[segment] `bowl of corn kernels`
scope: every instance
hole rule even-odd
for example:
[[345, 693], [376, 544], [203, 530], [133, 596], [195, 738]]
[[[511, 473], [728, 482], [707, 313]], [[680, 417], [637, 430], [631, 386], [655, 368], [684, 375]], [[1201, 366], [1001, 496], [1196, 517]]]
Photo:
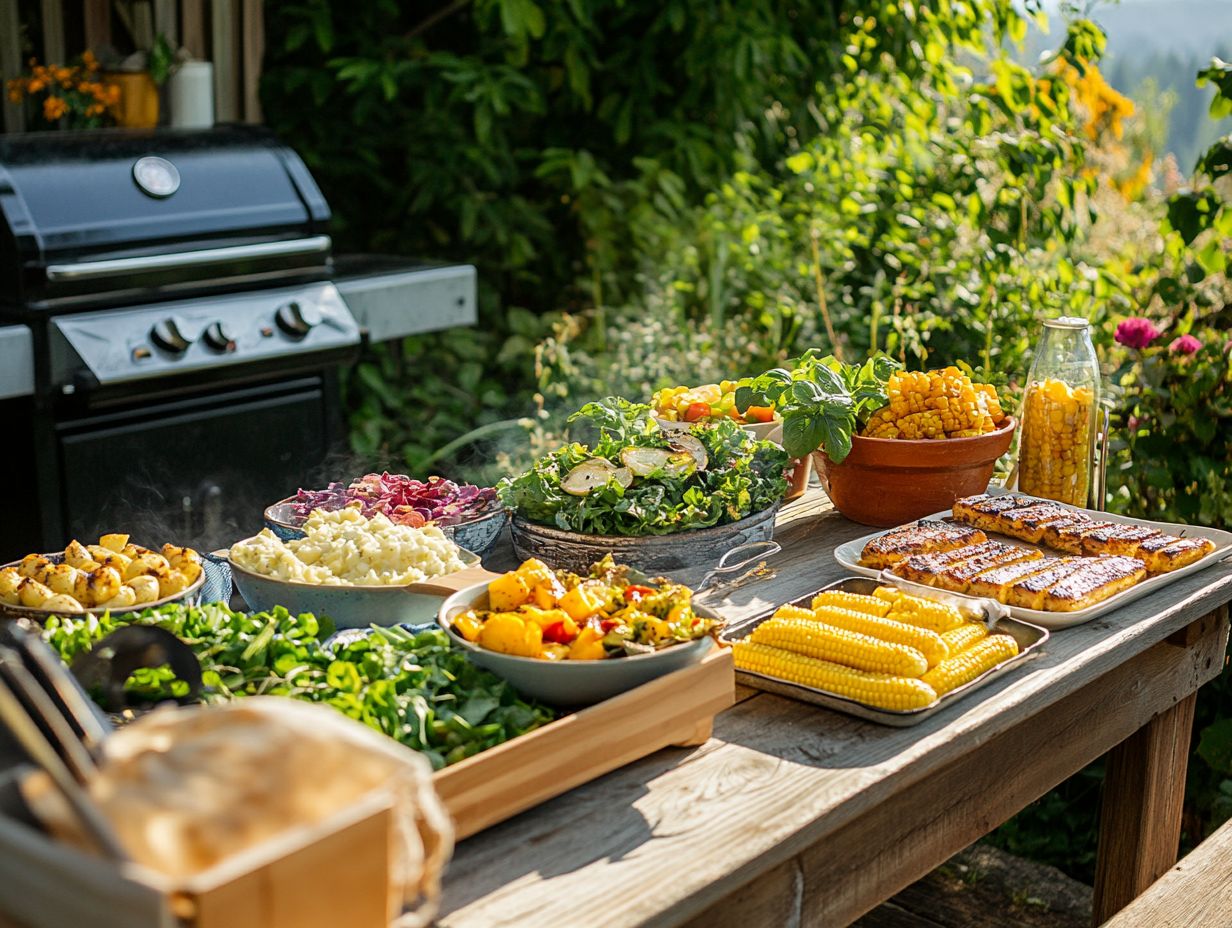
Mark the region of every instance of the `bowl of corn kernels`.
[[955, 367], [926, 372], [895, 371], [887, 386], [888, 404], [873, 414], [860, 433], [852, 436], [852, 450], [841, 463], [835, 463], [822, 451], [814, 452], [814, 465], [835, 508], [854, 521], [878, 527], [897, 526], [949, 508], [957, 498], [985, 492], [998, 459], [1009, 450], [1017, 422], [1003, 412], [993, 386], [975, 383]]

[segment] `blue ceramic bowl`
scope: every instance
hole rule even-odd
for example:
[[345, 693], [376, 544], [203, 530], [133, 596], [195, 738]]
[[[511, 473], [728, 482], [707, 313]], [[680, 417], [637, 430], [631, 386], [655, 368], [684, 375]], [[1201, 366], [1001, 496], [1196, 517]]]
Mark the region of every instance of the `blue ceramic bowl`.
[[[431, 622], [441, 608], [442, 592], [431, 583], [394, 586], [323, 585], [281, 580], [254, 573], [230, 562], [233, 583], [253, 611], [266, 611], [281, 605], [293, 614], [310, 613], [331, 618], [337, 628], [364, 628], [371, 625], [388, 626], [403, 624], [412, 625]], [[461, 549], [460, 556], [468, 568], [479, 564], [479, 556]]]
[[[503, 678], [523, 695], [553, 706], [572, 707], [594, 704], [700, 661], [716, 646], [710, 637], [687, 643], [676, 644], [649, 654], [589, 661], [553, 661], [510, 655], [485, 649], [463, 638], [452, 626], [453, 617], [471, 608], [486, 608], [488, 600], [487, 583], [479, 583], [461, 590], [448, 598], [440, 608], [438, 622], [458, 646], [466, 650], [471, 661]], [[720, 618], [715, 612], [695, 604], [696, 614], [709, 618]]]
[[[455, 525], [441, 526], [442, 531], [461, 548], [483, 556], [496, 544], [509, 519], [509, 512], [495, 504], [477, 517]], [[264, 524], [284, 542], [303, 538], [302, 519], [296, 515], [292, 506], [294, 499], [288, 498], [273, 504], [264, 510]]]

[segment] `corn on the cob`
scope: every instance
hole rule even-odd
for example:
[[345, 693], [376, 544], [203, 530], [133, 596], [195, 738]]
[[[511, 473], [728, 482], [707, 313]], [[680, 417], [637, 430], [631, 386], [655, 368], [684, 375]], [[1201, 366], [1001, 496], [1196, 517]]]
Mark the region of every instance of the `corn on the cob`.
[[970, 622], [941, 634], [941, 638], [946, 644], [952, 657], [956, 655], [986, 637], [988, 633], [986, 626], [981, 623]]
[[821, 593], [813, 598], [811, 605], [814, 610], [826, 606], [831, 606], [876, 616], [884, 617], [890, 608], [888, 603], [872, 596], [836, 590], [832, 590]]
[[899, 711], [926, 707], [936, 701], [936, 692], [916, 678], [865, 672], [828, 661], [814, 658], [778, 648], [745, 640], [733, 643], [733, 654], [736, 667], [846, 697], [876, 707]]
[[1094, 392], [1088, 387], [1073, 388], [1059, 380], [1049, 378], [1029, 385], [1024, 399], [1020, 455], [1019, 488], [1026, 493], [1082, 507], [1087, 503], [1092, 451], [1091, 428], [1094, 411]]
[[939, 696], [944, 694], [976, 678], [989, 669], [1016, 655], [1018, 651], [1018, 644], [1010, 635], [994, 634], [985, 638], [938, 665], [923, 675], [922, 679], [932, 687]]
[[862, 634], [822, 624], [813, 619], [794, 619], [772, 618], [758, 626], [751, 635], [752, 642], [773, 646], [870, 672], [919, 677], [928, 669], [928, 662], [919, 650], [902, 645], [884, 641]]
[[886, 602], [890, 603], [894, 603], [907, 594], [895, 587], [885, 586], [874, 590], [873, 596]]
[[807, 620], [812, 620], [815, 618], [812, 610], [808, 608], [789, 604], [778, 606], [772, 618]]
[[823, 606], [814, 610], [816, 619], [822, 623], [882, 640], [916, 649], [923, 655], [930, 668], [949, 657], [949, 649], [939, 634], [931, 630], [885, 618], [830, 606]]
[[994, 388], [990, 385], [973, 383], [967, 375], [954, 367], [925, 372], [894, 372], [887, 384], [887, 405], [873, 414], [862, 433], [870, 437], [904, 439], [940, 439], [971, 436], [993, 431], [1001, 426], [1005, 418]]
[[892, 607], [886, 617], [902, 622], [926, 628], [941, 633], [960, 626], [965, 621], [961, 613], [952, 606], [919, 597], [903, 594], [893, 602]]

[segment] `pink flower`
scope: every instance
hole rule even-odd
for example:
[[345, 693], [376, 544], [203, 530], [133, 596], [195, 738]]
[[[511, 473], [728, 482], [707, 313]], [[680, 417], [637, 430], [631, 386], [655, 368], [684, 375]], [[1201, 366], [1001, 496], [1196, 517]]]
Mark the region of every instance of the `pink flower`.
[[1202, 345], [1200, 340], [1190, 334], [1185, 334], [1172, 341], [1169, 346], [1169, 350], [1173, 353], [1178, 353], [1186, 355], [1192, 355], [1201, 349]]
[[1117, 342], [1127, 347], [1138, 349], [1145, 348], [1162, 334], [1152, 321], [1143, 317], [1132, 317], [1123, 321], [1117, 326], [1114, 337]]
[[1140, 424], [1140, 418], [1134, 415], [1128, 416], [1127, 427], [1131, 432], [1136, 432]]

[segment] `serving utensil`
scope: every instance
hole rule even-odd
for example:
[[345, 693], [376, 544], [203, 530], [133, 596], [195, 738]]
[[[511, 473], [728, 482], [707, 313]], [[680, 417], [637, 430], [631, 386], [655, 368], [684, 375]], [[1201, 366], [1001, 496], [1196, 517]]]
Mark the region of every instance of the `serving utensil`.
[[32, 763], [47, 775], [52, 785], [60, 792], [88, 838], [103, 855], [116, 861], [127, 861], [127, 855], [110, 826], [88, 795], [88, 787], [97, 772], [94, 756], [47, 691], [29, 670], [25, 658], [35, 649], [27, 648], [20, 652], [9, 646], [0, 646], [0, 721]]

